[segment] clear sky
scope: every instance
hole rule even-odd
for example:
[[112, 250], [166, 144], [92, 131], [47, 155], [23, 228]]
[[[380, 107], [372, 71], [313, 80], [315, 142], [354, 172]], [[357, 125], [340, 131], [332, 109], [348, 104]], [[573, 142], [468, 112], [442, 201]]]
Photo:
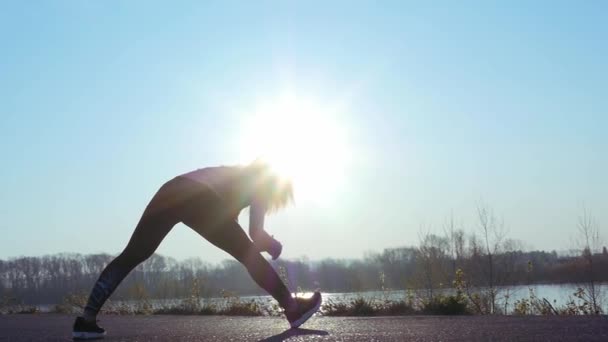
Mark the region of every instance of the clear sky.
[[[321, 120], [330, 120], [342, 145], [338, 163], [322, 159], [307, 166], [309, 192], [296, 190], [296, 206], [268, 219], [268, 230], [284, 243], [284, 257], [360, 257], [366, 251], [417, 243], [421, 224], [439, 233], [450, 212], [468, 230], [476, 230], [475, 206], [482, 201], [503, 218], [511, 238], [521, 239], [531, 248], [564, 250], [572, 247], [577, 217], [583, 204], [592, 211], [608, 239], [608, 43], [608, 3], [604, 1], [480, 1], [476, 2], [306, 1], [2, 1], [0, 9], [0, 258], [61, 252], [118, 252], [124, 247], [146, 203], [161, 184], [172, 177], [200, 167], [242, 162], [247, 145], [242, 136], [254, 136], [244, 123], [256, 118], [252, 113], [275, 102], [286, 92], [324, 113]], [[181, 224], [175, 228], [157, 251], [180, 259], [196, 256], [215, 262], [227, 257]], [[311, 146], [320, 141], [314, 124], [294, 129], [293, 136], [309, 138]], [[331, 184], [319, 178], [323, 169], [332, 172]], [[258, 133], [268, 139], [271, 128]]]

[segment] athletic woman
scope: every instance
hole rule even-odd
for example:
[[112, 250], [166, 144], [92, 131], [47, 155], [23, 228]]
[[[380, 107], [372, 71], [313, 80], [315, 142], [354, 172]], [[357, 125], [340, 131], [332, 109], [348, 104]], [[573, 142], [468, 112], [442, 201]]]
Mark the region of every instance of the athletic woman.
[[[105, 330], [97, 325], [96, 316], [105, 302], [129, 272], [152, 255], [168, 232], [178, 223], [182, 222], [213, 244], [231, 255], [244, 265], [255, 282], [277, 300], [292, 328], [300, 326], [317, 311], [321, 303], [321, 294], [317, 292], [310, 298], [294, 298], [261, 252], [267, 252], [276, 260], [282, 252], [282, 245], [264, 230], [264, 214], [284, 208], [293, 200], [292, 184], [279, 178], [265, 163], [255, 162], [247, 166], [219, 167], [203, 168], [177, 177], [163, 184], [147, 206], [131, 238], [123, 252], [107, 265], [94, 285], [82, 316], [76, 318], [73, 328], [73, 337], [83, 339], [105, 337]], [[249, 238], [237, 222], [238, 214], [246, 207], [250, 207], [249, 228]]]

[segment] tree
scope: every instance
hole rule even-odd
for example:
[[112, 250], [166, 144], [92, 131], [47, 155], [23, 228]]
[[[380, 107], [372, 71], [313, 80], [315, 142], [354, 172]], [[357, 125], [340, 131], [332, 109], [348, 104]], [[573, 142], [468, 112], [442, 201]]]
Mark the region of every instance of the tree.
[[496, 312], [496, 303], [497, 291], [495, 281], [495, 263], [494, 256], [498, 253], [505, 236], [504, 222], [497, 222], [496, 217], [491, 208], [484, 205], [479, 205], [477, 208], [477, 214], [482, 235], [487, 261], [487, 279], [489, 290], [489, 313], [492, 314]]
[[418, 250], [418, 273], [422, 280], [422, 288], [426, 290], [428, 299], [433, 300], [435, 288], [447, 283], [446, 278], [446, 267], [447, 256], [446, 251], [449, 244], [447, 239], [428, 232], [425, 232], [420, 234], [420, 244]]
[[587, 299], [591, 306], [592, 312], [599, 315], [602, 311], [601, 304], [603, 297], [601, 287], [597, 286], [597, 278], [595, 260], [596, 259], [595, 252], [599, 253], [601, 241], [598, 224], [590, 211], [585, 207], [583, 207], [581, 215], [579, 216], [577, 225], [579, 238], [579, 246], [581, 250], [581, 257], [585, 266], [585, 287]]
[[454, 221], [454, 217], [453, 212], [449, 218], [448, 222], [444, 226], [444, 232], [448, 243], [447, 247], [447, 251], [451, 258], [452, 268], [451, 270], [452, 274], [452, 280], [456, 279], [455, 278], [456, 270], [460, 267], [459, 263], [464, 254], [465, 238], [465, 232], [461, 229], [457, 229]]

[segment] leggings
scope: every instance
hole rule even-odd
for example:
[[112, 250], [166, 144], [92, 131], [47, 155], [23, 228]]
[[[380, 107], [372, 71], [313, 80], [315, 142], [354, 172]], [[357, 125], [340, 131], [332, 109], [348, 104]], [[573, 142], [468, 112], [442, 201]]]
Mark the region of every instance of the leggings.
[[215, 192], [198, 182], [182, 177], [177, 177], [163, 185], [148, 204], [126, 247], [102, 272], [92, 290], [84, 310], [85, 316], [96, 316], [105, 302], [125, 277], [139, 264], [151, 256], [168, 233], [177, 223], [182, 222], [214, 245], [227, 252], [244, 265], [255, 282], [275, 299], [284, 309], [290, 304], [291, 294], [267, 260], [262, 256], [235, 219], [228, 214], [228, 207]]

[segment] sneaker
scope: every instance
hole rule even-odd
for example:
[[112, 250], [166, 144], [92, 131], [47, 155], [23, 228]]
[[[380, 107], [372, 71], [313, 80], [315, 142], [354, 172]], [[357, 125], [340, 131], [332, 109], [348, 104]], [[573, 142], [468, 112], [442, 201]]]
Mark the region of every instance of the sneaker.
[[292, 311], [286, 311], [285, 314], [290, 324], [291, 328], [297, 328], [309, 319], [320, 307], [322, 300], [320, 292], [316, 291], [311, 298], [300, 298], [296, 297], [295, 300], [297, 304], [297, 308]]
[[106, 333], [104, 329], [98, 326], [96, 322], [91, 322], [87, 321], [82, 317], [77, 317], [74, 323], [73, 328], [72, 337], [75, 339], [100, 339], [104, 337]]

